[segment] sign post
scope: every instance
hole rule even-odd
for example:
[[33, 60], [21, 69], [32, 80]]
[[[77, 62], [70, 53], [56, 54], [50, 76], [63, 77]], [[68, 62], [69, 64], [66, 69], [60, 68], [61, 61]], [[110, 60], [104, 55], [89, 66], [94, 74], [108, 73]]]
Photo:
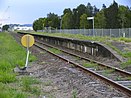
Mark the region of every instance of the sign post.
[[31, 35], [27, 34], [25, 35], [21, 38], [21, 42], [23, 46], [27, 48], [27, 53], [25, 67], [21, 69], [24, 70], [26, 69], [28, 65], [29, 53], [29, 47], [31, 47], [34, 43], [34, 37]]
[[93, 24], [93, 37], [94, 35], [94, 17], [87, 17], [87, 20], [92, 20]]

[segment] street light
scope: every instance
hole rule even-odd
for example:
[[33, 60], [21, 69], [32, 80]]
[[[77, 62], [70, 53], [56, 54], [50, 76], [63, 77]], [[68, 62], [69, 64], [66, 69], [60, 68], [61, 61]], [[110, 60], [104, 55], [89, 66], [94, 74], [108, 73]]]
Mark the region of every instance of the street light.
[[60, 16], [60, 32], [61, 34], [62, 24], [62, 16]]
[[93, 37], [94, 35], [94, 17], [87, 17], [87, 20], [92, 20], [93, 24]]

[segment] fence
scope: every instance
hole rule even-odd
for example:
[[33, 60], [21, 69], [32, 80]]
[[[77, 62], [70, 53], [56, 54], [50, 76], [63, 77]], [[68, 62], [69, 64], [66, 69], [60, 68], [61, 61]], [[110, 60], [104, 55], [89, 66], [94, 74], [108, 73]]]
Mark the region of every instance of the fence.
[[64, 33], [77, 34], [81, 34], [89, 36], [102, 36], [117, 37], [124, 37], [131, 38], [131, 28], [124, 28], [122, 29], [93, 29], [95, 30], [91, 29], [65, 29], [57, 30], [59, 29], [53, 30], [50, 29], [46, 30], [38, 30], [38, 32], [42, 32], [57, 33]]

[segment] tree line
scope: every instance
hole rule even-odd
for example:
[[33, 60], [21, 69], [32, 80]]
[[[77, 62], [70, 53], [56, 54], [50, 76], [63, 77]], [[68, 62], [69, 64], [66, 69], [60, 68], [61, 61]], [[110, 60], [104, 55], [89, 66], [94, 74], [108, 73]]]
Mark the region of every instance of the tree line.
[[76, 8], [72, 9], [68, 8], [64, 9], [63, 14], [64, 15], [58, 16], [57, 14], [51, 13], [47, 14], [47, 17], [41, 18], [38, 19], [33, 22], [33, 28], [36, 32], [38, 30], [42, 30], [46, 27], [50, 27], [56, 29], [88, 29], [92, 28], [92, 20], [87, 20], [87, 17], [94, 17], [95, 27], [96, 28], [109, 28], [113, 29], [118, 28], [130, 28], [131, 26], [131, 8], [130, 8], [127, 6], [122, 5], [118, 5], [118, 3], [114, 1], [113, 2], [108, 8], [107, 8], [105, 4], [102, 5], [102, 9], [100, 10], [95, 6], [93, 6], [89, 3], [86, 4], [88, 5], [81, 4]]

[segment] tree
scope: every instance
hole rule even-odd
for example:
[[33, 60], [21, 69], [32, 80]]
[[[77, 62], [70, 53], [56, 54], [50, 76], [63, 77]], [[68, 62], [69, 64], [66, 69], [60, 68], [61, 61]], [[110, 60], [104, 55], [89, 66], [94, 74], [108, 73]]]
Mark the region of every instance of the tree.
[[131, 6], [129, 10], [129, 7], [128, 10], [126, 14], [127, 19], [127, 23], [125, 24], [125, 28], [131, 28]]
[[63, 16], [62, 21], [62, 28], [65, 29], [71, 29], [72, 27], [72, 14], [71, 13], [67, 13]]
[[87, 14], [90, 16], [94, 15], [92, 14], [93, 10], [93, 8], [89, 2], [87, 5]]
[[106, 9], [106, 5], [104, 4], [103, 3], [102, 9]]
[[120, 25], [123, 29], [128, 21], [127, 17], [126, 16], [127, 12], [128, 14], [128, 8], [122, 5], [119, 6], [118, 16], [120, 24]]
[[84, 29], [89, 27], [88, 26], [87, 15], [87, 14], [83, 14], [82, 16], [81, 14], [80, 21], [80, 28], [83, 29], [84, 27]]
[[92, 15], [94, 16], [99, 12], [99, 8], [98, 10], [94, 4], [93, 9]]
[[65, 16], [66, 13], [70, 13], [71, 15], [72, 12], [70, 8], [65, 8], [67, 9], [64, 9], [63, 13]]
[[35, 31], [39, 30], [43, 30], [44, 20], [46, 18], [39, 18], [39, 19], [34, 21], [33, 24], [33, 28]]
[[55, 28], [59, 28], [60, 26], [60, 20], [57, 14], [51, 13], [50, 12], [47, 16], [47, 20], [48, 26]]
[[9, 29], [9, 25], [4, 25], [2, 28], [3, 31], [7, 31]]
[[78, 12], [76, 8], [74, 8], [72, 14], [72, 19], [73, 17], [72, 22], [72, 28], [76, 29], [79, 28], [78, 17]]
[[[90, 17], [95, 16], [98, 11], [99, 13], [99, 9], [97, 9], [95, 5], [93, 6], [89, 3], [88, 3], [86, 8], [87, 10], [87, 15]], [[89, 26], [87, 27], [92, 28], [92, 20], [89, 20], [88, 22]]]
[[118, 28], [122, 27], [127, 28], [131, 27], [131, 8], [123, 6], [118, 6], [118, 4], [114, 0], [112, 5], [111, 4], [107, 9], [105, 4], [102, 5], [102, 10], [100, 11], [97, 9], [95, 5], [93, 7], [89, 2], [86, 7], [84, 4], [81, 4], [72, 10], [69, 8], [64, 9], [63, 14], [60, 18], [57, 14], [51, 13], [47, 14], [47, 17], [42, 18], [34, 21], [33, 26], [34, 30], [42, 30], [44, 26], [45, 27], [49, 27], [50, 26], [54, 28], [60, 28], [60, 23], [62, 23], [62, 28], [65, 29], [71, 29], [88, 28], [92, 28], [92, 20], [86, 21], [88, 20], [84, 17], [90, 17], [95, 16], [95, 28], [110, 28], [115, 29], [113, 28]]
[[102, 10], [96, 14], [95, 19], [95, 28], [105, 28], [106, 24], [106, 19], [104, 14], [104, 10]]
[[112, 5], [108, 6], [110, 7], [104, 10], [107, 24], [106, 23], [106, 28], [110, 28], [114, 29], [115, 28], [119, 28], [120, 26], [120, 24], [118, 20], [118, 4], [114, 1]]
[[86, 6], [82, 4], [80, 4], [77, 8], [77, 22], [78, 26], [77, 24], [78, 28], [80, 28], [80, 19], [81, 15], [86, 14], [87, 14]]
[[63, 16], [62, 19], [62, 28], [65, 29], [72, 29], [74, 24], [73, 23], [73, 14], [70, 8], [68, 8], [64, 10], [63, 13], [65, 15], [61, 15]]

